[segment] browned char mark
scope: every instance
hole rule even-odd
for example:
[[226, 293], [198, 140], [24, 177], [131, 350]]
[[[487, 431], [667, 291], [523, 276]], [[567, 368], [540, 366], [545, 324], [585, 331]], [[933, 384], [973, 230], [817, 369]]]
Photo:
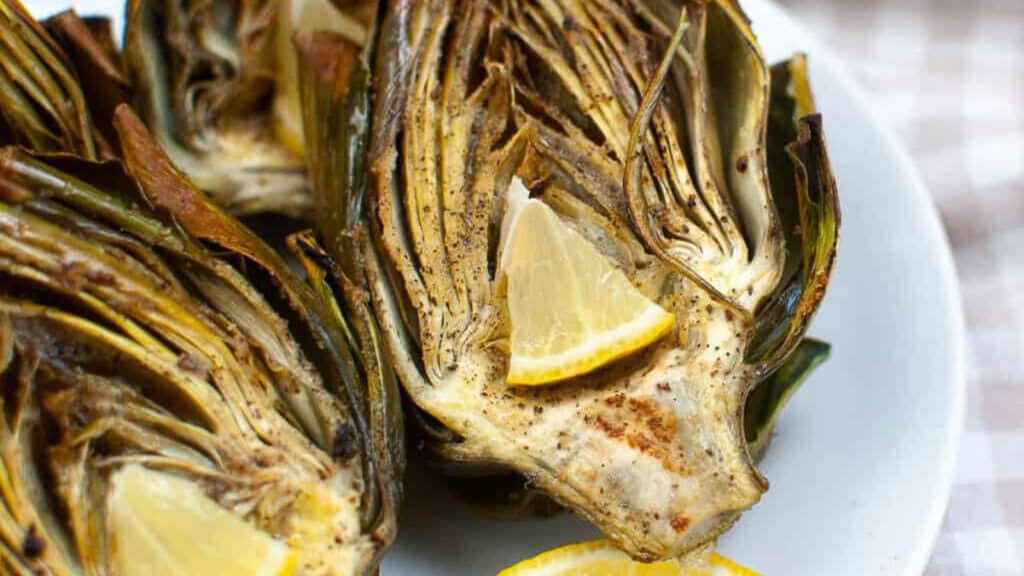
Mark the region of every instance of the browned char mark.
[[675, 446], [678, 426], [675, 414], [665, 409], [655, 401], [642, 398], [630, 398], [620, 392], [607, 398], [584, 416], [584, 421], [609, 438], [619, 441], [624, 441], [632, 448], [659, 460], [666, 469], [678, 471], [681, 463]]

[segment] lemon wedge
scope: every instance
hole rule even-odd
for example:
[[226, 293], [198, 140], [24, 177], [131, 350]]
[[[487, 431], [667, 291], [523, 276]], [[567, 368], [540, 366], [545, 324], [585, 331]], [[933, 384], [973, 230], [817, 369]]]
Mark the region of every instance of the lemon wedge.
[[131, 465], [116, 474], [108, 503], [108, 516], [114, 565], [118, 574], [125, 576], [218, 576], [228, 574], [235, 576], [289, 576], [295, 573], [298, 562], [298, 553], [223, 508], [205, 495], [195, 483], [170, 474], [154, 471], [139, 465]]
[[717, 554], [711, 554], [708, 560], [690, 568], [675, 560], [645, 564], [634, 561], [606, 540], [597, 540], [558, 548], [518, 563], [498, 573], [498, 576], [759, 576], [755, 572]]
[[649, 345], [672, 329], [675, 317], [646, 297], [606, 258], [585, 238], [570, 228], [544, 202], [529, 198], [529, 192], [516, 176], [508, 190], [508, 208], [503, 225], [500, 267], [507, 279], [507, 295], [511, 326], [509, 384], [536, 385], [554, 382], [589, 372]]
[[278, 139], [297, 155], [304, 155], [304, 145], [299, 83], [298, 60], [293, 40], [295, 34], [306, 31], [324, 31], [338, 34], [359, 46], [366, 45], [369, 32], [363, 23], [335, 7], [330, 0], [280, 0], [276, 35], [277, 53], [277, 82], [273, 105], [273, 128]]

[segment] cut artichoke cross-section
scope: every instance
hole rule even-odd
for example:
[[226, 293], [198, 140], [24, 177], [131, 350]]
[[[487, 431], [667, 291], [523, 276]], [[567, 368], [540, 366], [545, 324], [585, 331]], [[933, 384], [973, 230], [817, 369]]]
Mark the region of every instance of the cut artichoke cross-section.
[[[367, 286], [396, 371], [416, 408], [427, 450], [442, 471], [476, 476], [511, 470], [527, 477], [531, 485], [593, 522], [636, 559], [675, 557], [713, 539], [758, 500], [767, 485], [753, 464], [747, 436], [767, 437], [777, 405], [806, 369], [779, 372], [776, 392], [759, 399], [758, 423], [744, 430], [747, 394], [785, 361], [800, 342], [831, 269], [836, 234], [784, 234], [796, 213], [810, 225], [838, 222], [819, 121], [777, 114], [797, 142], [782, 168], [768, 162], [768, 141], [770, 98], [793, 99], [770, 91], [769, 73], [748, 22], [734, 2], [469, 0], [416, 2], [400, 0], [383, 5], [373, 51], [346, 69], [350, 95], [370, 94], [369, 127], [323, 117], [304, 105], [311, 172], [327, 174], [354, 150], [366, 149], [366, 183], [342, 169], [313, 189], [318, 205], [344, 208], [319, 217], [318, 230], [335, 260], [357, 245]], [[645, 296], [675, 317], [675, 332], [640, 352], [554, 386], [508, 386], [510, 324], [507, 285], [500, 273], [499, 248], [509, 188], [514, 176]], [[312, 102], [328, 102], [342, 79], [323, 74], [304, 92]], [[371, 70], [372, 86], [361, 86]]]
[[[0, 427], [1, 479], [6, 494], [0, 524], [9, 573], [102, 574], [114, 569], [105, 506], [111, 476], [125, 465], [142, 465], [189, 481], [224, 508], [296, 551], [299, 574], [361, 574], [371, 572], [394, 532], [401, 431], [394, 389], [362, 390], [362, 378], [381, 386], [390, 380], [367, 368], [338, 326], [326, 295], [300, 283], [272, 252], [210, 205], [177, 176], [128, 110], [121, 110], [117, 121], [131, 174], [120, 175], [118, 165], [34, 158], [12, 147], [0, 150], [3, 179], [0, 210], [0, 370], [5, 411]], [[45, 543], [45, 553], [35, 556], [21, 549], [27, 538]], [[217, 246], [217, 256], [183, 227]], [[239, 273], [242, 261], [262, 290]], [[176, 214], [173, 223], [147, 204]], [[190, 537], [202, 537], [201, 525]]]
[[[396, 382], [378, 335], [367, 331], [367, 297], [334, 276], [335, 263], [304, 235], [292, 240], [308, 273], [304, 281], [277, 254], [185, 180], [131, 110], [122, 106], [101, 126], [92, 122], [101, 108], [74, 110], [81, 127], [53, 117], [4, 124], [0, 144], [21, 144], [0, 150], [0, 573], [16, 575], [133, 574], [118, 567], [118, 541], [139, 554], [191, 550], [210, 526], [197, 523], [195, 509], [174, 518], [153, 517], [117, 487], [127, 469], [169, 479], [184, 497], [217, 517], [217, 524], [249, 527], [216, 534], [224, 546], [264, 553], [266, 561], [216, 565], [216, 549], [203, 558], [169, 558], [178, 567], [206, 565], [211, 575], [259, 564], [256, 573], [339, 574], [372, 574], [393, 538], [404, 456], [404, 434]], [[118, 85], [115, 74], [88, 88], [75, 77], [94, 66], [114, 71], [100, 59], [63, 58], [60, 46], [76, 57], [104, 45], [72, 14], [46, 24], [62, 38], [59, 45], [12, 0], [3, 0], [4, 14], [26, 18], [5, 41], [52, 50], [31, 73], [66, 80], [64, 91], [41, 91], [33, 108], [4, 109], [6, 118], [28, 118], [42, 110], [68, 111], [62, 96]], [[148, 523], [153, 538], [119, 538], [119, 529]], [[115, 161], [97, 162], [99, 155], [117, 156]], [[87, 140], [109, 131], [115, 138]], [[175, 514], [170, 503], [161, 514]]]

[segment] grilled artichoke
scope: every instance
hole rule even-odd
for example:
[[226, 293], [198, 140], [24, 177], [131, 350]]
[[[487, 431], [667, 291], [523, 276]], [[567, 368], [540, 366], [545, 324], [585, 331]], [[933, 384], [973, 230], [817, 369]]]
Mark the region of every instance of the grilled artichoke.
[[[303, 155], [301, 129], [293, 128], [300, 123], [294, 53], [290, 46], [292, 31], [306, 26], [339, 29], [338, 20], [351, 25], [341, 28], [364, 42], [374, 13], [372, 1], [349, 1], [345, 12], [331, 8], [329, 0], [258, 0], [254, 2], [231, 0], [130, 0], [127, 7], [124, 58], [135, 89], [135, 105], [148, 127], [186, 175], [218, 203], [237, 215], [265, 212], [301, 216], [308, 210], [310, 199]], [[314, 4], [331, 18], [319, 18], [315, 11], [303, 16], [303, 5]], [[294, 11], [296, 17], [315, 20], [311, 22], [288, 22]]]
[[16, 3], [3, 2], [3, 16], [19, 15], [25, 25], [5, 28], [4, 45], [28, 45], [44, 65], [4, 68], [21, 92], [8, 88], [4, 105], [2, 142], [33, 146], [45, 156], [12, 145], [0, 148], [0, 461], [0, 572], [7, 574], [125, 574], [115, 569], [119, 536], [109, 510], [120, 471], [144, 468], [173, 476], [296, 552], [299, 574], [374, 574], [381, 554], [394, 537], [404, 455], [398, 388], [362, 292], [343, 281], [340, 270], [306, 234], [290, 239], [308, 273], [305, 282], [252, 233], [208, 201], [183, 179], [129, 108], [120, 106], [110, 127], [116, 130], [118, 161], [96, 162], [100, 130], [92, 122], [68, 56]]
[[[667, 1], [396, 0], [383, 5], [374, 47], [352, 66], [351, 47], [322, 41], [310, 45], [304, 103], [312, 173], [328, 174], [314, 187], [320, 232], [332, 257], [360, 253], [366, 282], [397, 372], [414, 405], [428, 452], [441, 470], [454, 474], [485, 476], [509, 470], [595, 524], [635, 558], [652, 559], [681, 555], [714, 539], [757, 501], [768, 485], [755, 466], [751, 446], [763, 447], [778, 408], [828, 347], [803, 338], [831, 275], [840, 217], [819, 117], [815, 115], [800, 57], [769, 72], [746, 18], [733, 0], [675, 2]], [[640, 291], [675, 316], [675, 331], [652, 346], [578, 377], [546, 386], [522, 387], [507, 384], [511, 325], [500, 249], [512, 177], [518, 177], [574, 233], [584, 238]], [[370, 115], [327, 116], [344, 101], [356, 111], [367, 98]], [[365, 145], [366, 181], [359, 176], [358, 159]]]

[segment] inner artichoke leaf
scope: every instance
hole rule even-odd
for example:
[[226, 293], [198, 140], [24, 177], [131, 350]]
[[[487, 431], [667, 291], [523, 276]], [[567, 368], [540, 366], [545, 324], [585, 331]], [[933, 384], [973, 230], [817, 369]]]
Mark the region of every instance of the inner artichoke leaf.
[[273, 110], [276, 131], [281, 139], [298, 153], [304, 154], [304, 132], [300, 85], [299, 56], [295, 45], [296, 37], [314, 33], [322, 33], [336, 36], [357, 47], [362, 47], [368, 44], [376, 11], [375, 1], [363, 0], [348, 3], [343, 9], [330, 0], [280, 0], [276, 22], [276, 68]]
[[111, 20], [104, 17], [81, 17], [71, 9], [50, 17], [42, 23], [51, 36], [61, 47], [71, 63], [88, 107], [100, 158], [110, 159], [118, 156], [118, 139], [111, 123], [114, 109], [120, 104], [130, 102], [132, 88], [125, 72], [119, 48], [116, 42]]
[[755, 334], [747, 351], [748, 361], [760, 363], [768, 373], [780, 364], [800, 341], [820, 303], [833, 270], [838, 247], [841, 218], [835, 182], [827, 154], [820, 115], [815, 113], [807, 75], [806, 57], [799, 55], [790, 60], [776, 65], [772, 69], [773, 83], [769, 135], [769, 144], [772, 190], [786, 232], [787, 256], [782, 279], [772, 295], [757, 312]]
[[103, 136], [93, 133], [89, 105], [77, 80], [72, 63], [62, 49], [39, 23], [35, 21], [19, 0], [2, 0], [0, 4], [0, 59], [4, 64], [0, 68], [0, 144], [20, 144], [39, 151], [52, 152], [73, 152], [90, 159], [96, 159], [103, 145], [94, 139]]
[[[745, 239], [749, 264], [743, 278], [756, 294], [775, 286], [779, 279], [777, 263], [783, 259], [783, 246], [777, 213], [768, 184], [766, 139], [770, 79], [763, 55], [746, 16], [734, 0], [708, 4], [705, 54], [713, 107], [722, 153], [722, 162], [732, 202]], [[758, 301], [744, 300], [754, 307]]]
[[[654, 29], [656, 38], [670, 37], [663, 64], [667, 69], [656, 74], [645, 94], [642, 110], [650, 110], [652, 90], [664, 90], [673, 107], [663, 106], [664, 129], [678, 138], [678, 149], [661, 161], [669, 166], [685, 160], [690, 184], [679, 191], [690, 221], [687, 228], [698, 226], [710, 239], [700, 244], [699, 257], [688, 256], [690, 266], [742, 314], [753, 310], [778, 281], [778, 263], [783, 257], [776, 212], [770, 200], [765, 171], [765, 129], [768, 76], [762, 55], [747, 18], [733, 2], [678, 3], [661, 1], [638, 11], [638, 16]], [[676, 242], [668, 243], [669, 256], [679, 258], [685, 245]], [[672, 33], [673, 22], [687, 20], [688, 28]], [[652, 131], [659, 131], [656, 114], [650, 119]], [[673, 43], [679, 31], [683, 33], [678, 46]], [[672, 238], [680, 236], [664, 223]], [[660, 142], [672, 142], [662, 135]]]
[[764, 452], [771, 438], [774, 422], [791, 397], [817, 367], [828, 359], [831, 349], [830, 344], [811, 338], [804, 338], [777, 370], [760, 382], [747, 398], [745, 406], [744, 427], [751, 454], [759, 458]]

